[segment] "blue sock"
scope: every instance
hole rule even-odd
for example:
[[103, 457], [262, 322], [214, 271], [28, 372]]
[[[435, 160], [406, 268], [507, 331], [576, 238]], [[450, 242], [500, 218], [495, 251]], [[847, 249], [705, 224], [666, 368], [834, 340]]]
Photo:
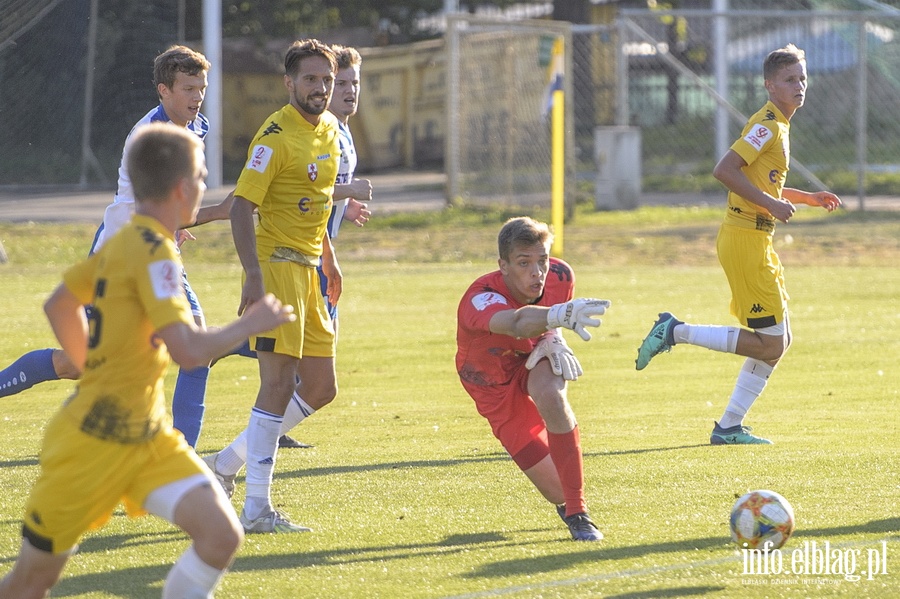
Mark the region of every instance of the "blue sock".
[[52, 359], [53, 349], [47, 349], [35, 350], [25, 354], [12, 364], [0, 372], [0, 397], [10, 396], [30, 388], [36, 384], [47, 381], [60, 380], [54, 369]]
[[180, 369], [173, 394], [172, 409], [174, 427], [181, 432], [191, 447], [195, 447], [200, 434], [205, 408], [205, 396], [208, 377], [210, 371], [209, 367], [202, 367], [191, 370]]

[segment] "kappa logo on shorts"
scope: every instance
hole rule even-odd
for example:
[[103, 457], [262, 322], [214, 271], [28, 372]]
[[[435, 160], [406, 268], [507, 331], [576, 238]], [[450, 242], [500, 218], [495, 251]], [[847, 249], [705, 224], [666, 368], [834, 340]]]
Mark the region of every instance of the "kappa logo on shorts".
[[753, 304], [750, 310], [750, 313], [753, 314], [764, 312], [766, 310], [761, 305], [757, 303], [758, 304]]

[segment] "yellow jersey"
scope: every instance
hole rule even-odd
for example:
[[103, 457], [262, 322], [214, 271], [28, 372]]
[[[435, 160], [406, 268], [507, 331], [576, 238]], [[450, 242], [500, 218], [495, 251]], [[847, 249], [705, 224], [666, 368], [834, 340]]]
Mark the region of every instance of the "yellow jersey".
[[74, 393], [62, 407], [63, 414], [75, 421], [83, 432], [101, 439], [125, 443], [143, 442], [153, 437], [168, 420], [162, 382], [171, 358], [164, 343], [155, 331], [177, 322], [193, 324], [193, 317], [182, 286], [183, 266], [171, 234], [156, 219], [136, 214], [128, 224], [103, 245], [99, 252], [64, 272], [64, 284], [82, 304], [88, 305], [89, 340], [84, 373]]
[[260, 261], [268, 261], [276, 248], [286, 248], [314, 258], [321, 256], [329, 216], [332, 208], [334, 188], [339, 166], [340, 155], [338, 119], [327, 110], [322, 114], [318, 125], [311, 125], [290, 103], [270, 116], [260, 128], [248, 153], [248, 159], [238, 179], [235, 195], [245, 198], [258, 207], [257, 254]]
[[[781, 198], [790, 163], [789, 119], [770, 101], [749, 119], [740, 136], [730, 148], [741, 156], [747, 164], [743, 171], [753, 185], [776, 198]], [[767, 210], [729, 191], [725, 223], [772, 233], [775, 227], [775, 220]]]

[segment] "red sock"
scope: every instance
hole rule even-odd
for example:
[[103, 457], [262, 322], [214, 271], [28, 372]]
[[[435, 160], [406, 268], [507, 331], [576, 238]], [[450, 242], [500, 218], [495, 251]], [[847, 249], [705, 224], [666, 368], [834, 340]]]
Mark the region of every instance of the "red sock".
[[578, 425], [569, 433], [557, 434], [548, 432], [548, 441], [551, 457], [557, 469], [562, 486], [566, 507], [566, 516], [586, 512], [586, 506], [584, 494], [583, 462]]

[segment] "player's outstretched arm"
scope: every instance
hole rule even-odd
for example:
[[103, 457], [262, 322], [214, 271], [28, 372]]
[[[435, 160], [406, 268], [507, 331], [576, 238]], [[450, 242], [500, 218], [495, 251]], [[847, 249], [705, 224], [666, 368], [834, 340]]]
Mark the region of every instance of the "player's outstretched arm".
[[353, 198], [361, 202], [367, 202], [372, 200], [372, 195], [373, 191], [370, 179], [358, 178], [354, 178], [350, 183], [340, 184], [336, 184], [333, 195], [333, 199], [337, 201], [350, 198]]
[[44, 309], [55, 335], [59, 341], [63, 350], [79, 374], [74, 378], [78, 378], [83, 370], [86, 358], [89, 331], [84, 307], [75, 296], [64, 284], [60, 284], [44, 304]]
[[192, 369], [209, 364], [212, 360], [225, 354], [251, 336], [270, 330], [282, 324], [296, 319], [293, 306], [284, 306], [273, 294], [266, 294], [263, 298], [248, 306], [237, 320], [221, 328], [200, 329], [191, 323], [175, 323], [160, 329], [157, 333], [164, 341], [173, 360], [185, 368]]
[[582, 298], [554, 305], [550, 307], [536, 306], [526, 306], [513, 310], [504, 310], [493, 315], [489, 325], [491, 332], [522, 338], [539, 336], [547, 330], [562, 327], [573, 330], [586, 341], [592, 337], [585, 329], [586, 326], [596, 327], [601, 325], [601, 320], [592, 317], [604, 314], [611, 304], [610, 300], [601, 300], [590, 298]]
[[228, 220], [230, 217], [230, 213], [234, 200], [234, 191], [232, 190], [224, 200], [217, 204], [199, 208], [195, 222], [189, 226], [192, 227], [197, 226], [218, 220]]
[[842, 205], [842, 202], [837, 195], [829, 191], [824, 191], [808, 192], [792, 188], [784, 188], [783, 193], [784, 197], [796, 204], [804, 204], [815, 207], [820, 207], [825, 208], [830, 213]]

